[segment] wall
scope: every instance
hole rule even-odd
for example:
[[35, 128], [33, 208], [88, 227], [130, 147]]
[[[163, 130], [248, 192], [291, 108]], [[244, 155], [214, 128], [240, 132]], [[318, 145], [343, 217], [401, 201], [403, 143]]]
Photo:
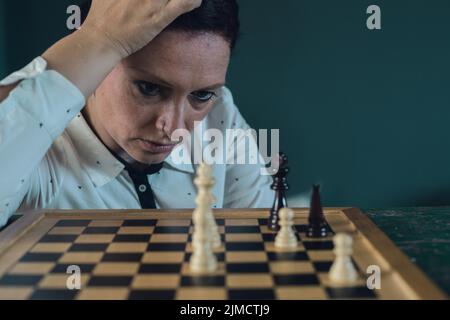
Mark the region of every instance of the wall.
[[[290, 194], [294, 197], [307, 191], [313, 182], [323, 183], [323, 201], [329, 205], [353, 205], [367, 207], [445, 205], [450, 204], [450, 130], [448, 124], [450, 117], [450, 2], [445, 0], [421, 1], [404, 0], [388, 1], [362, 1], [288, 0], [277, 6], [268, 0], [252, 1], [240, 1], [242, 13], [243, 33], [229, 77], [230, 83], [243, 114], [256, 128], [281, 128], [282, 148], [290, 157], [291, 166], [290, 183], [292, 188]], [[366, 27], [366, 8], [373, 3], [380, 5], [382, 12], [382, 31], [369, 31]]]
[[0, 1], [0, 79], [4, 77], [6, 70], [6, 63], [5, 56], [6, 52], [5, 33], [6, 29], [4, 13], [4, 1]]
[[[307, 193], [312, 183], [319, 182], [323, 184], [323, 200], [326, 205], [348, 205], [366, 207], [450, 205], [450, 145], [448, 121], [450, 117], [450, 33], [450, 2], [446, 0], [379, 0], [375, 1], [357, 0], [285, 0], [281, 1], [261, 0], [240, 0], [242, 14], [243, 34], [234, 56], [229, 76], [229, 85], [244, 116], [256, 128], [281, 128], [282, 148], [289, 156], [291, 165], [290, 186], [291, 204], [303, 204], [301, 195]], [[23, 1], [7, 0], [7, 70], [11, 71], [24, 65], [65, 33], [66, 7], [76, 1], [30, 0]], [[366, 8], [373, 3], [382, 8], [382, 31], [369, 31], [366, 27]]]
[[66, 21], [67, 17], [66, 12], [67, 7], [71, 4], [80, 2], [76, 0], [42, 0], [38, 1], [32, 0], [1, 0], [5, 3], [6, 19], [6, 38], [7, 50], [6, 54], [7, 64], [7, 71], [10, 72], [22, 67], [29, 62], [35, 57], [41, 54], [53, 43], [68, 33], [66, 26]]

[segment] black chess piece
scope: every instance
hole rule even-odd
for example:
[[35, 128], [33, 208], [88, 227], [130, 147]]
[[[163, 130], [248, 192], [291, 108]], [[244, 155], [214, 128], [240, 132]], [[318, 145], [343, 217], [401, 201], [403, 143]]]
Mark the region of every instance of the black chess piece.
[[286, 192], [289, 188], [287, 181], [287, 175], [289, 171], [288, 164], [288, 157], [283, 153], [278, 154], [278, 171], [272, 175], [273, 179], [273, 183], [270, 188], [275, 191], [275, 198], [273, 206], [270, 212], [270, 215], [268, 223], [268, 227], [270, 230], [277, 231], [279, 230], [279, 210], [284, 207], [287, 207]]
[[311, 199], [310, 209], [308, 221], [309, 224], [307, 230], [307, 237], [317, 238], [326, 237], [328, 234], [329, 227], [324, 215], [321, 203], [320, 192], [320, 185], [313, 185], [313, 191]]

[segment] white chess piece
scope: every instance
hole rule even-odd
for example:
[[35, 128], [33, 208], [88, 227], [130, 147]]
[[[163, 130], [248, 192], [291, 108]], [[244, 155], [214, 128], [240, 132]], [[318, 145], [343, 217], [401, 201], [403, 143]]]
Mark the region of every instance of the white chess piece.
[[220, 245], [220, 237], [217, 226], [211, 208], [213, 197], [211, 193], [212, 186], [214, 185], [214, 179], [212, 176], [212, 171], [210, 167], [204, 164], [202, 164], [199, 169], [199, 173], [194, 182], [198, 188], [198, 195], [196, 199], [197, 206], [193, 213], [194, 231], [192, 242], [193, 252], [190, 261], [190, 268], [193, 273], [211, 273], [218, 269], [217, 259], [213, 252], [213, 247], [217, 244], [215, 238], [218, 237], [219, 247]]
[[292, 209], [286, 208], [282, 208], [279, 212], [280, 221], [279, 224], [281, 228], [280, 229], [275, 239], [275, 247], [282, 249], [292, 249], [297, 247], [298, 241], [295, 233], [293, 227], [293, 223], [294, 213]]
[[218, 265], [217, 263], [217, 259], [212, 250], [210, 238], [210, 234], [207, 229], [207, 223], [206, 219], [205, 212], [201, 207], [203, 205], [200, 205], [199, 209], [194, 212], [193, 221], [194, 219], [194, 231], [192, 243], [193, 248], [193, 252], [190, 261], [190, 270], [194, 273], [211, 273], [217, 270]]
[[337, 284], [350, 284], [356, 281], [358, 277], [357, 272], [351, 260], [351, 256], [353, 252], [353, 240], [351, 236], [344, 233], [340, 233], [335, 236], [333, 240], [335, 248], [334, 252], [336, 256], [335, 260], [330, 270], [329, 275], [329, 279], [333, 282]]
[[198, 189], [198, 196], [196, 200], [197, 206], [197, 210], [201, 208], [205, 213], [206, 221], [207, 225], [206, 229], [210, 234], [210, 239], [212, 248], [216, 249], [221, 247], [221, 240], [218, 226], [215, 219], [214, 214], [211, 207], [216, 200], [212, 193], [212, 189], [215, 183], [215, 179], [212, 175], [212, 170], [211, 166], [202, 163], [199, 168], [197, 177], [194, 181]]

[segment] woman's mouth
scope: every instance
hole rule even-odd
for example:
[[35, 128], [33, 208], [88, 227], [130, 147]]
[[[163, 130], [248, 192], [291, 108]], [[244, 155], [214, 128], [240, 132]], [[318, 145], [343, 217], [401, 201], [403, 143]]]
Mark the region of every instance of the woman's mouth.
[[142, 148], [144, 150], [152, 153], [161, 154], [171, 153], [173, 149], [174, 149], [176, 145], [172, 144], [163, 144], [146, 140], [142, 139], [138, 139], [138, 142]]

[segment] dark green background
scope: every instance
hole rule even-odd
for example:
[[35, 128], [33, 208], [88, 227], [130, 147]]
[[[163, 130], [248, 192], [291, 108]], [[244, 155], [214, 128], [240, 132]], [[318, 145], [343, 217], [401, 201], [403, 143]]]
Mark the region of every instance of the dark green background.
[[[291, 165], [290, 183], [292, 196], [307, 192], [313, 181], [323, 184], [323, 200], [326, 205], [348, 205], [364, 207], [431, 206], [450, 204], [450, 77], [450, 0], [398, 0], [394, 1], [334, 0], [241, 0], [243, 35], [233, 58], [229, 81], [239, 107], [246, 118], [256, 128], [281, 128], [282, 148], [289, 156]], [[65, 33], [66, 7], [78, 1], [48, 0], [0, 0], [5, 10], [0, 19], [0, 77], [24, 65]], [[382, 31], [369, 31], [366, 27], [366, 8], [373, 3], [382, 8]]]
[[6, 46], [5, 41], [5, 30], [6, 24], [5, 26], [4, 7], [4, 1], [0, 1], [0, 77], [4, 74], [6, 65], [5, 56], [5, 50]]

